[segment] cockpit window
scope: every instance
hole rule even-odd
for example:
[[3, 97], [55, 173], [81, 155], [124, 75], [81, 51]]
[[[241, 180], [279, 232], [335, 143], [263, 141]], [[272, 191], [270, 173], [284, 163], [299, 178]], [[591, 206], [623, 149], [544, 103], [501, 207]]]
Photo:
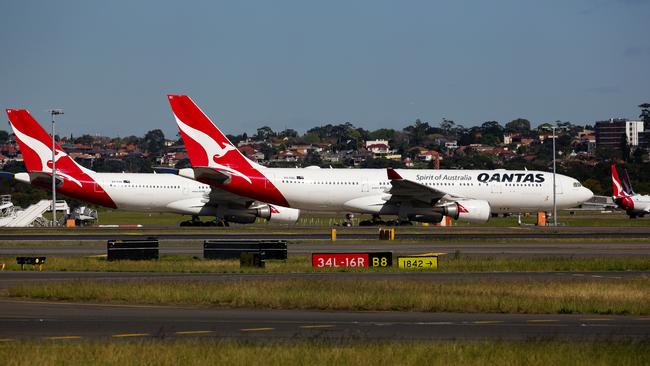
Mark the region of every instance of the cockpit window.
[[578, 188], [582, 186], [579, 182], [574, 182], [573, 185], [573, 187]]

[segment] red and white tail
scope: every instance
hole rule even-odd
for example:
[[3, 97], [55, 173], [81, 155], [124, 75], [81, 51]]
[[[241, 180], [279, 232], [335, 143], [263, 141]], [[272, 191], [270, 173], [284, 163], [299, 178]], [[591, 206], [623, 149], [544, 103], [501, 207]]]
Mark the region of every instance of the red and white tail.
[[193, 167], [211, 167], [242, 178], [250, 183], [250, 178], [248, 174], [255, 164], [248, 160], [229, 140], [194, 102], [188, 95], [168, 95], [169, 101], [191, 162]]
[[[52, 138], [25, 109], [7, 109], [6, 112], [8, 116], [22, 155], [32, 183], [46, 188], [50, 188], [47, 178], [52, 176]], [[81, 200], [111, 208], [117, 208], [116, 204], [99, 183], [94, 180], [94, 172], [77, 164], [59, 145], [55, 143], [55, 157], [56, 175], [60, 180], [58, 191], [66, 195]]]
[[611, 164], [612, 183], [613, 195], [614, 199], [626, 197], [629, 197], [629, 193], [625, 191], [622, 184], [615, 166], [615, 164]]
[[[6, 112], [8, 116], [22, 155], [28, 173], [52, 173], [52, 138], [38, 123], [26, 109], [7, 109]], [[84, 173], [93, 172], [80, 166], [62, 150], [59, 145], [55, 144], [55, 158], [57, 174], [58, 174], [80, 185], [79, 180]]]
[[[187, 95], [167, 95], [192, 165], [196, 175], [198, 169], [207, 167], [224, 174], [228, 178], [224, 182], [224, 188], [235, 194], [286, 207], [290, 207], [285, 197], [263, 173], [263, 167], [247, 159], [228, 139], [196, 104]], [[205, 176], [197, 180], [213, 185], [212, 180]]]

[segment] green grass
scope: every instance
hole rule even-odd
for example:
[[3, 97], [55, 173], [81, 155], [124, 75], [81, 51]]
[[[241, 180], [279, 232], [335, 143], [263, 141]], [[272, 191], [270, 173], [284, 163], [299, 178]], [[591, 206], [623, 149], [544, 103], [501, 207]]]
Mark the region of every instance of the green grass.
[[[400, 271], [396, 266], [396, 257], [394, 268], [369, 268], [347, 269], [343, 268], [323, 269], [315, 269], [311, 267], [311, 260], [309, 256], [292, 256], [286, 261], [268, 260], [264, 269], [252, 268], [240, 268], [239, 260], [206, 260], [184, 256], [163, 255], [160, 260], [138, 261], [108, 261], [102, 257], [47, 257], [45, 269], [49, 271], [88, 271], [111, 272], [174, 272], [197, 273], [238, 273], [243, 272], [264, 273], [296, 273], [334, 271], [374, 272], [379, 271]], [[440, 257], [437, 272], [469, 272], [562, 271], [650, 271], [650, 256], [580, 257], [544, 257], [540, 258], [496, 257], [466, 257], [459, 253], [451, 253]], [[20, 270], [14, 257], [0, 257], [0, 263], [6, 263], [6, 270]]]
[[[160, 260], [126, 261], [107, 261], [105, 257], [47, 257], [45, 269], [49, 271], [87, 271], [110, 272], [168, 272], [191, 273], [228, 273], [251, 272], [302, 272], [311, 270], [310, 262], [304, 257], [292, 257], [286, 261], [268, 260], [264, 269], [252, 268], [240, 269], [239, 260], [206, 260], [183, 256], [161, 256]], [[6, 270], [19, 270], [20, 266], [16, 264], [15, 257], [1, 257], [0, 263], [6, 263]]]
[[251, 343], [211, 340], [154, 340], [149, 341], [101, 342], [76, 342], [70, 343], [37, 341], [0, 344], [0, 357], [6, 366], [29, 365], [204, 365], [252, 365], [261, 364], [273, 366], [312, 365], [366, 365], [370, 366], [385, 365], [500, 365], [505, 366], [518, 365], [543, 366], [567, 364], [581, 366], [619, 365], [623, 366], [646, 365], [650, 363], [650, 345], [646, 342], [619, 341], [611, 342], [566, 342], [552, 341], [518, 342], [497, 341], [469, 342], [448, 341], [444, 342], [418, 342], [354, 343], [338, 344], [313, 342], [283, 343]]
[[556, 280], [552, 281], [518, 280], [499, 282], [479, 280], [473, 281], [376, 280], [332, 280], [322, 281], [295, 279], [225, 281], [208, 283], [201, 281], [87, 281], [27, 283], [13, 285], [4, 293], [10, 297], [52, 300], [141, 304], [161, 304], [280, 309], [293, 309], [398, 311], [508, 313], [556, 314], [560, 313], [609, 314], [650, 314], [650, 277], [630, 280]]
[[[650, 256], [632, 256], [610, 257], [605, 256], [591, 257], [543, 257], [539, 258], [493, 257], [464, 257], [460, 254], [449, 253], [451, 254], [441, 257], [439, 263], [439, 271], [444, 272], [503, 272], [570, 271], [646, 271], [650, 270]], [[455, 254], [461, 257], [455, 258]]]

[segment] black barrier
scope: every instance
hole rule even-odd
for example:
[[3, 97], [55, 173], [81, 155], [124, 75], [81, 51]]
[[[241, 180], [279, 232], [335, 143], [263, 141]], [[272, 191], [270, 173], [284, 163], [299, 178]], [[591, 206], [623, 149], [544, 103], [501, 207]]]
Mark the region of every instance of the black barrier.
[[226, 239], [220, 239], [216, 240], [204, 240], [204, 259], [240, 259], [242, 253], [251, 252], [257, 252], [264, 251], [266, 259], [286, 260], [288, 256], [287, 251], [287, 242], [283, 240], [268, 240]]
[[107, 241], [107, 260], [111, 261], [116, 260], [142, 260], [159, 259], [159, 243], [158, 239], [152, 238], [147, 239], [111, 240]]
[[45, 263], [46, 259], [46, 257], [16, 257], [16, 260], [17, 264], [21, 266], [21, 270], [24, 270], [24, 266], [27, 265], [31, 265], [35, 267], [38, 266], [40, 271], [41, 269], [42, 271], [42, 267]]

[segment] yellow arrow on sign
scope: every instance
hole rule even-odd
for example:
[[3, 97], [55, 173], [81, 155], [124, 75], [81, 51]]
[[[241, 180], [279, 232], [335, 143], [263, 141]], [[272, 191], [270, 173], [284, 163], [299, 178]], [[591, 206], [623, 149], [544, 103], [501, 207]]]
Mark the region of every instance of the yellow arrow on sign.
[[437, 256], [410, 256], [406, 257], [397, 257], [399, 269], [418, 270], [428, 270], [437, 268]]

